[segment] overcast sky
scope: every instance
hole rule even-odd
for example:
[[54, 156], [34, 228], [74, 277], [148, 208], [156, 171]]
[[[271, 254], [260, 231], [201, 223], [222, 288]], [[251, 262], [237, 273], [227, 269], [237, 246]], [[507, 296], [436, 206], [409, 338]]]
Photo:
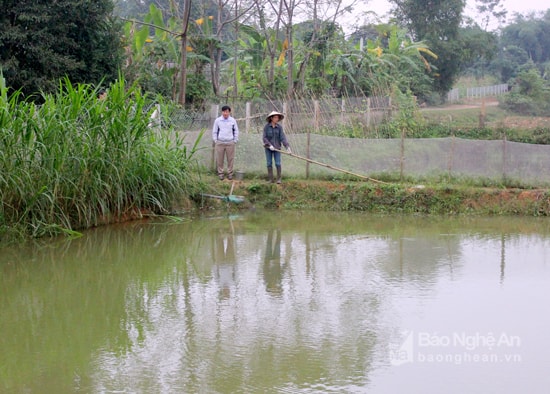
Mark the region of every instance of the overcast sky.
[[[513, 13], [517, 12], [523, 14], [532, 11], [545, 11], [550, 8], [550, 2], [547, 0], [501, 0], [505, 10], [508, 10], [508, 19], [511, 19]], [[380, 16], [382, 16], [387, 13], [390, 8], [390, 3], [386, 0], [370, 0], [367, 5], [370, 9], [375, 12]], [[475, 0], [468, 0], [468, 4], [466, 8], [466, 14], [473, 17], [475, 16]]]

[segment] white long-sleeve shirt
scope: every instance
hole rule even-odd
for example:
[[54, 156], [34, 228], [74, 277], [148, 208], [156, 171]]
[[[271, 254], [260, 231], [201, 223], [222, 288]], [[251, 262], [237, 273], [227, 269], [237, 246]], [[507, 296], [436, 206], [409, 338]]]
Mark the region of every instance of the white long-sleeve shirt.
[[236, 120], [230, 116], [227, 118], [221, 117], [216, 118], [213, 125], [212, 134], [212, 138], [214, 142], [238, 142], [239, 132], [238, 126]]

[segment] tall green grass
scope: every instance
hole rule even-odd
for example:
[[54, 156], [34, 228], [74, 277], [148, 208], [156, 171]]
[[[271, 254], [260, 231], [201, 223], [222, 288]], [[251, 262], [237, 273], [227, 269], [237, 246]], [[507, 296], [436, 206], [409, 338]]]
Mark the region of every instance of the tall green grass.
[[43, 104], [39, 105], [24, 101], [17, 92], [8, 98], [6, 87], [0, 85], [0, 199], [2, 203], [0, 210], [0, 235], [15, 231], [34, 237], [67, 233], [114, 221], [146, 211], [162, 214], [168, 212], [175, 201], [183, 196], [196, 193], [197, 183], [192, 177], [193, 149], [189, 150], [168, 131], [148, 128], [151, 111], [146, 110], [149, 101], [134, 87], [126, 87], [124, 81], [120, 80], [109, 87], [107, 100], [97, 100], [97, 91], [86, 85], [73, 85], [65, 79], [56, 94], [43, 94]]

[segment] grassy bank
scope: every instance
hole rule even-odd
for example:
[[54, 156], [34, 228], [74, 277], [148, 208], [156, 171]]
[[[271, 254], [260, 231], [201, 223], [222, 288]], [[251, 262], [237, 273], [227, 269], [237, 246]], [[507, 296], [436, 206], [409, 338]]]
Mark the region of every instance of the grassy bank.
[[212, 182], [211, 187], [216, 188], [220, 195], [229, 195], [233, 186], [232, 194], [245, 197], [246, 202], [238, 205], [212, 199], [202, 199], [195, 201], [202, 210], [215, 209], [279, 209], [333, 211], [364, 211], [378, 213], [425, 214], [446, 215], [503, 215], [550, 216], [550, 190], [468, 186], [462, 185], [447, 185], [379, 184], [371, 182], [355, 181], [303, 180], [293, 179], [285, 180], [282, 185], [274, 185], [260, 179], [246, 179], [233, 185], [229, 182]]
[[462, 138], [485, 140], [497, 140], [505, 138], [509, 141], [536, 144], [550, 144], [550, 118], [546, 117], [524, 116], [514, 114], [498, 106], [495, 98], [486, 99], [490, 105], [486, 105], [483, 99], [445, 106], [425, 109], [421, 111], [423, 122], [417, 129], [411, 131], [410, 135], [419, 138], [428, 138], [454, 136]]
[[167, 213], [175, 200], [199, 188], [191, 170], [193, 151], [185, 147], [178, 141], [173, 142], [170, 130], [159, 130], [149, 127], [151, 109], [147, 109], [148, 100], [140, 94], [139, 89], [125, 86], [123, 80], [109, 87], [107, 100], [98, 100], [96, 89], [83, 85], [73, 86], [67, 81], [55, 95], [43, 95], [40, 105], [24, 101], [16, 93], [8, 99], [5, 87], [0, 87], [0, 239], [17, 236], [37, 237], [62, 233], [77, 234], [73, 231], [108, 223], [139, 217], [145, 212]]

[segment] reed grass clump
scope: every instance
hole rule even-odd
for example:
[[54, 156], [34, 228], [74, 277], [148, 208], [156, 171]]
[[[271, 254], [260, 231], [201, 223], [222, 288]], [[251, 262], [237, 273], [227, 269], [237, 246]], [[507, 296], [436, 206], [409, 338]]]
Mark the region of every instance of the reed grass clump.
[[167, 213], [175, 201], [183, 196], [195, 193], [195, 185], [190, 172], [194, 150], [184, 147], [182, 141], [175, 140], [170, 130], [149, 128], [151, 110], [147, 110], [148, 100], [134, 87], [127, 88], [122, 79], [110, 86], [106, 100], [98, 100], [96, 90], [87, 85], [73, 85], [67, 80], [61, 83], [57, 94], [43, 94], [40, 105], [23, 100], [17, 92], [8, 98], [6, 86], [0, 87], [0, 235], [13, 232], [34, 237], [64, 233], [73, 234], [78, 230], [135, 216], [143, 212]]

